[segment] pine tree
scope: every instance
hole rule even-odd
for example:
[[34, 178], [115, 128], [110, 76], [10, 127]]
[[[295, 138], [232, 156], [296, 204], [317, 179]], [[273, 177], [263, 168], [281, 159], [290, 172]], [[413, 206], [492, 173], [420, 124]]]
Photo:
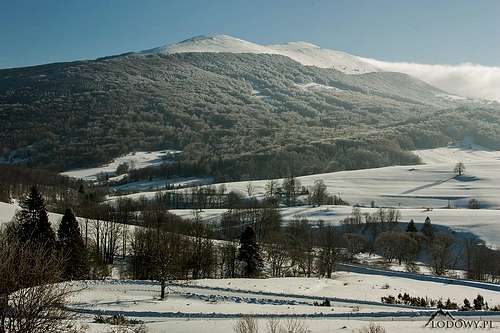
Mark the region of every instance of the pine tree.
[[48, 249], [54, 249], [55, 245], [55, 234], [51, 227], [48, 217], [43, 198], [42, 197], [35, 186], [33, 186], [30, 191], [30, 192], [21, 204], [22, 210], [17, 214], [16, 218], [19, 225], [18, 227], [17, 234], [19, 241], [24, 243], [29, 242], [33, 242], [42, 245]]
[[248, 226], [244, 231], [241, 236], [240, 241], [240, 246], [238, 254], [238, 259], [244, 263], [243, 276], [246, 277], [256, 277], [260, 275], [261, 270], [263, 266], [263, 263], [261, 258], [259, 245], [257, 244], [255, 231], [252, 227]]
[[484, 297], [478, 294], [477, 298], [473, 300], [474, 308], [476, 310], [481, 310], [485, 308]]
[[61, 250], [65, 260], [64, 271], [64, 277], [68, 279], [82, 279], [86, 278], [89, 270], [87, 258], [87, 253], [77, 220], [71, 209], [66, 209], [66, 210], [63, 216], [57, 233]]
[[413, 219], [411, 220], [410, 221], [407, 226], [406, 232], [417, 232], [417, 230]]
[[461, 308], [465, 311], [467, 311], [471, 309], [471, 305], [469, 300], [466, 297], [464, 300], [464, 306]]
[[433, 231], [431, 223], [431, 220], [428, 216], [425, 221], [423, 226], [422, 227], [421, 232], [430, 239], [433, 237]]

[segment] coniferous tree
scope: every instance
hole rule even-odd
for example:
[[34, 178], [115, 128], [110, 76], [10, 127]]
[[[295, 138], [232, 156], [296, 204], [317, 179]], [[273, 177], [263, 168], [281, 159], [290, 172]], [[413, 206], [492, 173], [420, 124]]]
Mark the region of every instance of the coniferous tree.
[[248, 226], [244, 231], [241, 236], [240, 241], [240, 246], [238, 254], [238, 259], [244, 263], [243, 272], [243, 277], [255, 277], [259, 276], [263, 265], [262, 258], [261, 258], [259, 245], [257, 244], [255, 231], [252, 227]]
[[42, 245], [48, 249], [54, 249], [55, 245], [55, 234], [51, 227], [48, 217], [43, 198], [34, 185], [30, 191], [30, 192], [21, 204], [22, 210], [17, 214], [16, 219], [18, 223], [17, 235], [19, 240], [24, 243], [29, 242], [33, 242]]
[[409, 232], [417, 232], [417, 230], [413, 219], [408, 223], [406, 231]]
[[421, 230], [422, 233], [430, 239], [433, 237], [433, 231], [431, 223], [431, 219], [428, 217], [427, 217]]
[[68, 279], [83, 279], [87, 277], [89, 270], [87, 253], [77, 220], [71, 209], [66, 209], [66, 210], [63, 216], [57, 233], [62, 253], [65, 259], [64, 272], [64, 277]]
[[483, 296], [479, 295], [478, 295], [476, 299], [473, 300], [474, 308], [476, 310], [482, 310], [486, 308]]
[[464, 300], [464, 304], [462, 308], [465, 311], [467, 311], [471, 309], [471, 305], [469, 300], [466, 297]]

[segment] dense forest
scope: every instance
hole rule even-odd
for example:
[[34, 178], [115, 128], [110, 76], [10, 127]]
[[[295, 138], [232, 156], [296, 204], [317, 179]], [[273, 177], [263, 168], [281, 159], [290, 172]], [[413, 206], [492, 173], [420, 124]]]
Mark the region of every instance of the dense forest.
[[454, 102], [438, 97], [442, 91], [404, 74], [394, 73], [374, 73], [359, 75], [346, 75], [334, 70], [303, 66], [286, 57], [274, 55], [189, 53], [173, 55], [126, 55], [87, 61], [54, 64], [24, 68], [0, 70], [0, 161], [50, 169], [58, 171], [101, 164], [119, 155], [133, 151], [174, 148], [184, 151], [176, 165], [146, 171], [149, 177], [167, 174], [210, 175], [221, 181], [278, 177], [400, 164], [414, 164], [420, 161], [407, 150], [439, 146], [470, 136], [481, 145], [497, 148], [500, 137], [499, 108], [497, 104], [486, 104], [472, 101]]

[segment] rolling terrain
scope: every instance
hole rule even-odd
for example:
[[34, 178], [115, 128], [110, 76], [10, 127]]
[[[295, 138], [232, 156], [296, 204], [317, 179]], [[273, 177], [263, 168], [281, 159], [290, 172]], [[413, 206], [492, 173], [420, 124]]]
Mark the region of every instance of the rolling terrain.
[[[315, 207], [308, 205], [279, 208], [284, 221], [305, 218], [312, 222], [322, 221], [338, 225], [351, 214], [353, 205], [360, 205], [363, 213], [373, 213], [379, 208], [370, 208], [372, 201], [376, 207], [395, 207], [400, 209], [403, 221], [407, 222], [413, 219], [418, 225], [422, 224], [428, 215], [434, 224], [441, 225], [462, 233], [467, 237], [477, 237], [493, 247], [500, 247], [500, 202], [498, 198], [500, 159], [500, 152], [481, 149], [469, 149], [453, 147], [414, 151], [422, 158], [424, 164], [411, 166], [399, 166], [311, 175], [297, 178], [302, 186], [311, 187], [315, 180], [323, 180], [329, 192], [340, 196], [352, 206], [330, 206], [326, 205]], [[252, 196], [263, 200], [267, 180], [260, 181], [223, 183], [228, 191], [235, 191], [247, 197], [247, 186], [251, 182], [253, 190]], [[206, 209], [199, 213], [207, 221], [215, 221], [226, 211], [222, 209]], [[158, 191], [145, 191], [126, 195], [121, 197], [136, 199], [143, 197], [153, 199]], [[462, 161], [466, 167], [466, 174], [457, 177], [453, 170], [456, 163]], [[173, 213], [185, 218], [193, 218], [193, 210], [172, 210]], [[468, 209], [469, 199], [475, 199], [479, 201], [481, 209]], [[113, 200], [119, 197], [109, 197]]]

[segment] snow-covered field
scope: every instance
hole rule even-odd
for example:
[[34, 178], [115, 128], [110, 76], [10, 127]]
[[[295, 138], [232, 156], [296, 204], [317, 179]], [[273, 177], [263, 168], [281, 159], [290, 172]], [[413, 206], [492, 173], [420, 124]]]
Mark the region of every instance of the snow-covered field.
[[[450, 204], [459, 207], [467, 207], [468, 201], [472, 198], [479, 200], [483, 208], [500, 208], [500, 151], [493, 152], [485, 150], [472, 150], [457, 148], [439, 148], [435, 149], [414, 151], [426, 164], [411, 166], [394, 166], [379, 168], [337, 172], [297, 177], [303, 186], [312, 186], [316, 180], [323, 180], [332, 194], [339, 194], [352, 205], [358, 204], [368, 206], [374, 201], [376, 206], [389, 206], [405, 208], [440, 207], [446, 207]], [[228, 191], [237, 191], [246, 196], [248, 182], [232, 182], [224, 184]], [[260, 198], [264, 197], [266, 180], [251, 181], [254, 188], [254, 196]], [[453, 171], [455, 164], [459, 161], [464, 161], [466, 168], [466, 174], [460, 177], [456, 177]], [[137, 198], [142, 195], [153, 199], [156, 192], [135, 193], [129, 197]]]
[[210, 184], [214, 181], [212, 177], [178, 177], [176, 178], [147, 180], [131, 182], [113, 187], [116, 191], [150, 191], [162, 189], [166, 188], [166, 186], [183, 187], [190, 187]]
[[[433, 329], [423, 328], [427, 320], [420, 318], [414, 318], [400, 319], [395, 321], [391, 318], [387, 319], [373, 318], [375, 319], [305, 319], [303, 322], [310, 333], [330, 333], [334, 332], [345, 333], [358, 332], [358, 330], [367, 326], [372, 322], [380, 325], [385, 328], [387, 333], [410, 333], [434, 331]], [[196, 319], [167, 319], [160, 322], [148, 323], [149, 333], [195, 333], [200, 332], [233, 333], [233, 328], [236, 323], [235, 319], [218, 320]], [[266, 332], [266, 319], [258, 320], [259, 324], [260, 332]], [[91, 333], [98, 333], [107, 332], [97, 325], [93, 325]], [[450, 329], [446, 332], [476, 332], [479, 330], [469, 329], [471, 330], [464, 329], [456, 330]], [[488, 318], [488, 320], [493, 320], [494, 327], [499, 327], [500, 325], [496, 318]], [[495, 330], [485, 330], [490, 332]]]
[[[263, 318], [259, 319], [263, 328], [268, 317], [284, 315], [291, 316], [302, 316], [310, 332], [350, 331], [367, 325], [371, 321], [379, 322], [391, 333], [403, 327], [410, 332], [425, 331], [424, 327], [428, 314], [434, 310], [398, 306], [390, 306], [380, 303], [380, 297], [406, 292], [413, 296], [428, 297], [434, 299], [449, 299], [461, 304], [464, 298], [473, 299], [480, 293], [491, 306], [500, 303], [500, 293], [469, 287], [377, 275], [370, 275], [348, 272], [336, 272], [332, 279], [304, 278], [244, 279], [218, 279], [200, 280], [185, 284], [170, 287], [166, 300], [162, 301], [158, 299], [159, 287], [156, 283], [141, 281], [88, 281], [84, 289], [72, 297], [70, 307], [82, 313], [82, 321], [91, 321], [94, 315], [99, 314], [107, 316], [118, 314], [144, 321], [150, 332], [195, 332], [211, 328], [217, 332], [227, 333], [232, 332], [235, 321], [243, 314], [255, 315]], [[326, 298], [332, 298], [331, 307], [314, 306], [313, 301], [320, 301]], [[91, 332], [104, 332], [105, 325], [91, 324]], [[76, 289], [82, 288], [82, 282], [74, 283]], [[496, 316], [487, 319], [500, 320]]]
[[425, 164], [454, 164], [458, 162], [469, 163], [488, 163], [495, 162], [500, 160], [500, 151], [491, 151], [475, 145], [471, 145], [473, 149], [467, 149], [455, 147], [444, 147], [432, 149], [413, 151], [416, 155], [420, 156]]
[[[400, 209], [402, 217], [400, 221], [407, 222], [413, 219], [419, 229], [424, 222], [426, 217], [430, 217], [432, 224], [447, 227], [454, 231], [462, 233], [464, 237], [478, 237], [492, 247], [500, 247], [500, 210], [480, 209], [430, 209], [413, 208], [411, 209]], [[352, 206], [325, 206], [316, 207], [308, 206], [282, 208], [280, 210], [282, 217], [285, 222], [297, 219], [306, 219], [312, 223], [322, 221], [329, 224], [339, 225], [345, 218], [350, 216], [352, 212]], [[207, 221], [215, 221], [227, 210], [221, 209], [206, 209], [197, 212], [201, 218]], [[194, 218], [194, 214], [193, 210], [180, 210], [171, 210], [170, 212], [182, 217], [190, 219]], [[361, 208], [361, 213], [375, 213], [378, 208]]]
[[352, 299], [363, 301], [380, 302], [381, 297], [391, 295], [396, 297], [400, 293], [408, 293], [412, 296], [428, 297], [434, 299], [449, 299], [462, 305], [464, 298], [475, 298], [479, 292], [491, 306], [500, 304], [500, 292], [486, 290], [470, 287], [450, 284], [416, 280], [399, 277], [379, 275], [372, 275], [341, 271], [333, 273], [332, 279], [322, 278], [281, 278], [259, 279], [209, 279], [196, 281], [196, 286], [205, 286], [213, 288], [226, 288], [246, 290], [257, 292], [268, 292], [288, 294], [296, 294], [331, 298]]
[[63, 172], [62, 174], [70, 177], [93, 181], [97, 180], [97, 176], [100, 174], [113, 175], [120, 164], [127, 163], [130, 169], [138, 169], [161, 164], [164, 158], [168, 157], [170, 155], [179, 153], [179, 151], [161, 150], [162, 151], [135, 152], [124, 155], [114, 159], [112, 162], [95, 168], [91, 168], [74, 170]]

